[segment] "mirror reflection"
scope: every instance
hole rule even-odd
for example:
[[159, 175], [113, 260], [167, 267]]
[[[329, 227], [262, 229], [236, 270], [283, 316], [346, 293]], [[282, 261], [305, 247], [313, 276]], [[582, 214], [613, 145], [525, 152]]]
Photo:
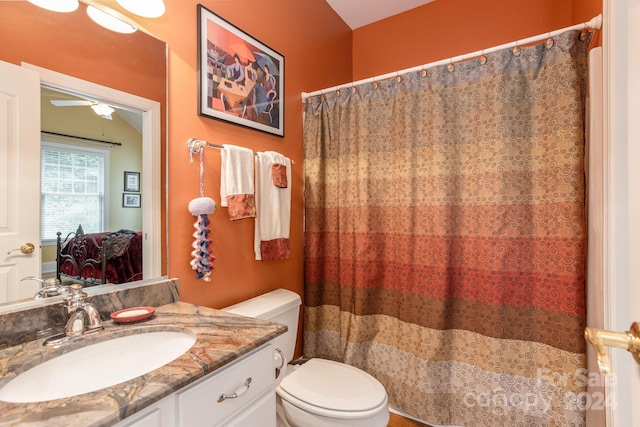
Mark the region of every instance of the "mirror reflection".
[[[21, 259], [36, 259], [37, 273], [10, 273], [0, 280], [0, 289], [9, 285], [20, 288], [21, 293], [9, 292], [14, 298], [0, 300], [0, 306], [30, 300], [41, 285], [31, 281], [19, 282], [25, 276], [54, 277], [59, 274], [56, 240], [59, 232], [63, 241], [70, 234], [73, 238], [81, 225], [84, 236], [95, 237], [100, 247], [105, 240], [113, 240], [106, 258], [127, 257], [127, 262], [116, 266], [104, 259], [105, 271], [101, 267], [86, 280], [82, 265], [67, 272], [67, 278], [81, 275], [82, 280], [93, 285], [125, 283], [141, 279], [151, 279], [166, 275], [165, 190], [166, 164], [165, 146], [166, 100], [166, 43], [140, 31], [133, 34], [117, 34], [98, 26], [87, 18], [84, 4], [75, 12], [62, 14], [44, 10], [25, 2], [0, 2], [0, 61], [40, 71], [42, 86], [41, 100], [42, 124], [41, 171], [30, 171], [30, 176], [42, 177], [40, 220], [33, 224], [41, 233], [41, 240], [18, 237], [17, 248], [23, 241], [36, 243], [32, 256], [18, 250], [0, 258], [0, 267], [11, 267]], [[84, 82], [77, 86], [48, 72]], [[26, 212], [22, 205], [17, 205], [16, 213]], [[96, 141], [117, 142], [108, 146]], [[112, 91], [124, 94], [121, 98]], [[7, 184], [0, 181], [0, 188]]]
[[142, 279], [142, 216], [140, 178], [142, 167], [142, 116], [140, 112], [123, 109], [100, 100], [89, 99], [44, 86], [41, 91], [41, 209], [42, 271], [43, 279], [54, 276], [64, 283], [78, 282], [87, 285], [125, 283]]

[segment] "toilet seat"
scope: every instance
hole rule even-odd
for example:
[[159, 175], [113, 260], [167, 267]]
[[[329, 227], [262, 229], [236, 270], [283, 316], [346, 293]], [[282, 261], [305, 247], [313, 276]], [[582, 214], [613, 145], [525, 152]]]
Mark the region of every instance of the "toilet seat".
[[277, 390], [278, 395], [283, 399], [308, 412], [327, 417], [347, 419], [352, 418], [363, 418], [371, 416], [377, 413], [382, 409], [386, 410], [387, 402], [387, 395], [385, 389], [373, 376], [357, 368], [346, 364], [323, 359], [314, 358], [309, 360], [283, 379]]

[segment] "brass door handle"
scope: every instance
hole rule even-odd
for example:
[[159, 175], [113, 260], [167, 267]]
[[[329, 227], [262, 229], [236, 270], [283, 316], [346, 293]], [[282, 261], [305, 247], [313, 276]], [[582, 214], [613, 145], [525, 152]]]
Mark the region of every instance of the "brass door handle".
[[35, 249], [35, 246], [31, 243], [25, 243], [19, 248], [13, 249], [7, 252], [8, 255], [15, 251], [19, 251], [26, 255], [33, 253]]
[[593, 345], [596, 353], [598, 366], [601, 374], [606, 376], [610, 374], [610, 362], [606, 348], [607, 346], [614, 347], [623, 348], [632, 353], [636, 362], [640, 364], [640, 322], [633, 322], [629, 331], [623, 333], [586, 327], [585, 330], [585, 339]]

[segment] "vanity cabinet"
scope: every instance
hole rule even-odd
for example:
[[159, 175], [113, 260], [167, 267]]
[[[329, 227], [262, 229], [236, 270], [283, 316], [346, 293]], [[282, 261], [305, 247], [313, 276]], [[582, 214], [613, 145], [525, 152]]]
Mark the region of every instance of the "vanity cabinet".
[[266, 344], [258, 349], [209, 374], [115, 425], [119, 427], [196, 427], [200, 426], [267, 427], [275, 427], [276, 423], [274, 352], [272, 344]]
[[114, 427], [173, 427], [175, 424], [175, 412], [176, 408], [175, 401], [175, 393], [174, 393], [149, 406], [137, 413], [129, 417], [114, 425]]

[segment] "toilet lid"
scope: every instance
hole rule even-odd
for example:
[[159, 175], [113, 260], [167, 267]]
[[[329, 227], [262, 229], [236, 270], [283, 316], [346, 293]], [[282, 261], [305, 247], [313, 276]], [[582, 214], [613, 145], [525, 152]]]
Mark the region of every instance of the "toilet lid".
[[298, 399], [308, 404], [325, 409], [341, 411], [364, 411], [372, 409], [383, 403], [386, 398], [386, 392], [383, 386], [371, 375], [359, 369], [346, 364], [323, 359], [312, 358], [289, 375], [285, 377], [280, 385], [281, 389]]

